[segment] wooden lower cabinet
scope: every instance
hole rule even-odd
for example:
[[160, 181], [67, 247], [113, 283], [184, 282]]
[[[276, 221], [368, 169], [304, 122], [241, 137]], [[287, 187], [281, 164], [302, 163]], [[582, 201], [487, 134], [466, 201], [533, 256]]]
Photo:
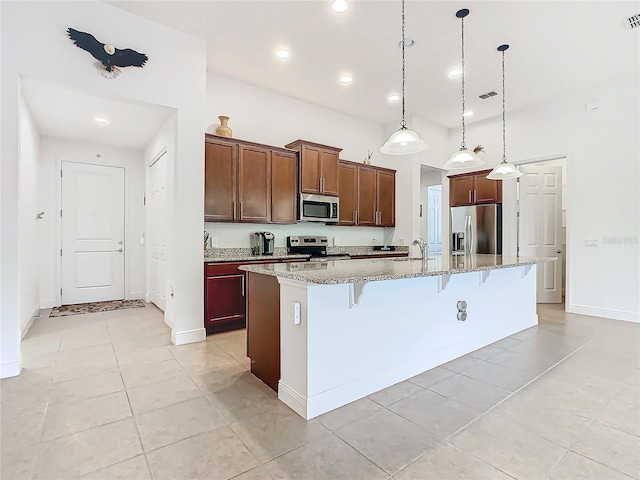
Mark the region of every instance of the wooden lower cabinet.
[[218, 264], [206, 264], [205, 269], [205, 315], [204, 326], [208, 334], [237, 329], [245, 328], [246, 322], [245, 295], [246, 289], [244, 272], [237, 269], [240, 263], [222, 263]]

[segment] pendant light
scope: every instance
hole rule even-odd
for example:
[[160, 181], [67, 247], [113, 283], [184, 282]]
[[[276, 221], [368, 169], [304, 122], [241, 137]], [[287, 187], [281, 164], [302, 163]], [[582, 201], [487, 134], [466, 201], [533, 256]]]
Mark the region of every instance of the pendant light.
[[466, 133], [465, 126], [465, 78], [464, 35], [464, 19], [469, 13], [469, 9], [462, 9], [456, 12], [456, 17], [461, 19], [461, 77], [462, 109], [462, 140], [460, 149], [453, 153], [448, 160], [442, 167], [448, 170], [455, 169], [459, 169], [480, 166], [485, 162], [479, 158], [475, 152], [467, 150], [465, 138]]
[[405, 0], [402, 0], [402, 40], [401, 44], [402, 54], [402, 116], [401, 127], [398, 131], [394, 132], [380, 149], [380, 153], [391, 155], [405, 155], [418, 153], [427, 149], [428, 145], [420, 138], [416, 132], [407, 128], [405, 118]]
[[505, 52], [509, 47], [508, 43], [500, 46], [496, 49], [502, 53], [502, 81], [503, 87], [502, 91], [503, 95], [502, 108], [502, 121], [503, 127], [502, 131], [503, 135], [503, 151], [502, 162], [495, 167], [493, 169], [487, 176], [486, 178], [493, 180], [504, 180], [517, 178], [523, 175], [515, 166], [507, 162], [506, 157], [506, 132], [505, 109]]

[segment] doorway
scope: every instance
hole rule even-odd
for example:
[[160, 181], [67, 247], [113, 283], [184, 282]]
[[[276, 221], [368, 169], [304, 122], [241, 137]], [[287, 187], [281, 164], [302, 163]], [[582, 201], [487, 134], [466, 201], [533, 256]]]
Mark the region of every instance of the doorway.
[[520, 165], [520, 168], [524, 175], [518, 179], [518, 254], [524, 257], [557, 257], [557, 261], [540, 263], [537, 270], [537, 303], [563, 303], [566, 289], [566, 201], [566, 158], [550, 160]]
[[427, 229], [425, 238], [427, 239], [428, 247], [428, 251], [431, 252], [440, 254], [442, 251], [442, 185], [433, 185], [427, 187], [426, 197], [427, 199]]
[[125, 168], [63, 161], [61, 175], [61, 305], [124, 299], [125, 269]]
[[164, 312], [166, 304], [166, 267], [167, 243], [166, 239], [167, 211], [167, 151], [163, 150], [152, 162], [148, 168], [147, 230], [148, 256], [149, 260], [148, 275], [150, 301]]

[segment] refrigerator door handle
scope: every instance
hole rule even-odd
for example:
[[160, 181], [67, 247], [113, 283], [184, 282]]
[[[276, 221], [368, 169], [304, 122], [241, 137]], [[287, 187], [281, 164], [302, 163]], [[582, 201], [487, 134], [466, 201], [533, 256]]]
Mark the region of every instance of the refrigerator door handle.
[[466, 242], [467, 244], [465, 250], [467, 254], [472, 254], [473, 240], [472, 223], [472, 219], [471, 215], [470, 215], [466, 217], [465, 234]]

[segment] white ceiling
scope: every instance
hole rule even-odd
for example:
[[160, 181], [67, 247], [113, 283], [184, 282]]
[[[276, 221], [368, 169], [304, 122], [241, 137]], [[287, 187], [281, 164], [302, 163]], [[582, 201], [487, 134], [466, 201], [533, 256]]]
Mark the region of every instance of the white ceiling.
[[[171, 113], [172, 109], [163, 106], [127, 102], [84, 94], [67, 87], [31, 79], [22, 79], [21, 90], [39, 133], [44, 136], [74, 140], [79, 140], [128, 148], [143, 149], [149, 142]], [[106, 116], [111, 122], [107, 125], [99, 125], [92, 120], [95, 115]]]
[[[630, 30], [623, 27], [622, 19], [640, 12], [640, 1], [432, 1], [408, 0], [406, 7], [406, 33], [417, 42], [407, 53], [407, 115], [415, 115], [445, 127], [454, 127], [460, 124], [460, 80], [447, 79], [447, 71], [460, 65], [460, 21], [454, 15], [459, 8], [469, 8], [472, 13], [465, 19], [467, 108], [477, 112], [469, 121], [476, 121], [500, 114], [501, 95], [480, 101], [477, 95], [492, 90], [501, 92], [500, 54], [495, 50], [498, 45], [508, 42], [512, 47], [506, 52], [507, 110], [514, 110], [567, 94], [578, 87], [588, 87], [639, 74], [640, 54], [640, 29]], [[208, 46], [208, 71], [232, 78], [383, 125], [399, 122], [401, 106], [386, 103], [386, 96], [401, 89], [401, 52], [398, 45], [401, 37], [400, 1], [351, 0], [346, 14], [334, 14], [330, 8], [331, 0], [313, 1], [126, 1], [108, 1], [108, 3], [187, 33], [206, 39]], [[275, 59], [275, 50], [282, 47], [291, 50], [291, 58], [285, 62]], [[338, 84], [338, 76], [346, 72], [354, 76], [353, 84], [347, 87]]]

